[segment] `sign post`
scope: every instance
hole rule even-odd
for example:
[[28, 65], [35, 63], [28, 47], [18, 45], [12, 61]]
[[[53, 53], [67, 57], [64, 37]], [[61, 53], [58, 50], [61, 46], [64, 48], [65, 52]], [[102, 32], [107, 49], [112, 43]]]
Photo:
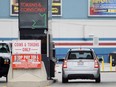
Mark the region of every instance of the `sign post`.
[[[23, 40], [41, 40], [41, 50], [42, 62], [44, 62], [46, 71], [43, 73], [47, 73], [47, 78], [50, 79], [52, 78], [50, 77], [54, 77], [54, 72], [55, 62], [57, 61], [53, 61], [55, 60], [55, 57], [53, 60], [52, 54], [52, 46], [51, 42], [52, 42], [51, 36], [48, 27], [48, 8], [50, 10], [52, 8], [48, 7], [50, 3], [48, 5], [48, 0], [18, 0], [19, 2], [19, 25], [20, 39]], [[28, 54], [29, 53], [28, 50], [31, 50], [27, 48], [22, 50], [24, 50], [24, 52], [20, 53], [22, 54], [20, 55], [16, 53], [17, 55], [14, 54], [13, 59], [13, 68], [40, 68], [43, 67], [43, 66], [40, 61], [38, 63], [37, 59], [38, 60], [41, 60], [40, 55], [33, 54], [32, 55], [34, 55], [34, 60], [36, 60], [34, 63], [33, 65], [32, 61], [30, 65], [30, 60], [32, 60], [33, 59], [31, 55]], [[17, 62], [14, 61], [18, 59], [19, 59], [23, 62], [19, 62], [22, 64], [18, 64]], [[25, 53], [25, 49], [27, 52]], [[29, 66], [32, 65], [31, 67]], [[50, 73], [53, 72], [52, 74]], [[20, 58], [21, 56], [21, 60]], [[53, 62], [53, 65], [52, 63]], [[25, 64], [25, 67], [24, 66]]]
[[47, 2], [48, 4], [47, 0], [19, 0], [19, 19], [20, 29], [23, 28], [34, 29], [47, 28], [48, 26], [47, 19], [48, 21], [48, 7]]
[[116, 16], [116, 0], [88, 0], [88, 16], [93, 17], [112, 17]]
[[[47, 76], [44, 64], [41, 59], [41, 40], [14, 40], [12, 43], [12, 66], [10, 67], [9, 74], [9, 81], [12, 82], [26, 82], [28, 81], [35, 82], [39, 85], [38, 81], [39, 82], [41, 81], [45, 81], [47, 80]], [[15, 87], [14, 85], [13, 87]]]
[[62, 0], [53, 0], [52, 5], [52, 16], [62, 16]]
[[41, 68], [41, 41], [39, 40], [21, 40], [17, 41], [13, 41], [12, 47], [13, 49], [12, 55], [13, 53], [12, 58], [12, 65], [13, 69], [18, 68], [28, 68], [26, 69], [31, 68]]

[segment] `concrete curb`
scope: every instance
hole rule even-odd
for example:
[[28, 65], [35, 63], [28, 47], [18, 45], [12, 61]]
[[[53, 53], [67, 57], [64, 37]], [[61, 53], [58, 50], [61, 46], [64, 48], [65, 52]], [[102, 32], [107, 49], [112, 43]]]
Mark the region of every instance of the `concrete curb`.
[[[50, 85], [54, 83], [54, 80], [47, 80], [49, 81], [44, 81], [40, 83], [40, 87], [45, 87]], [[46, 83], [46, 84], [45, 85], [45, 83]]]
[[33, 81], [35, 82], [29, 81], [27, 81], [23, 82], [25, 81], [21, 82], [22, 81], [18, 82], [9, 82], [7, 83], [7, 87], [45, 87], [50, 85], [55, 82], [53, 81], [55, 80], [46, 80], [48, 81], [43, 81], [37, 82]]
[[101, 73], [116, 73], [116, 71], [101, 71]]

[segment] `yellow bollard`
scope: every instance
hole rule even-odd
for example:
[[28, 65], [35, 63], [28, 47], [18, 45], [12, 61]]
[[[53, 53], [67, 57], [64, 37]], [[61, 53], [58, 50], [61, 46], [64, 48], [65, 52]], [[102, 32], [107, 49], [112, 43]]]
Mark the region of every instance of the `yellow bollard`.
[[104, 59], [102, 55], [102, 71], [104, 71]]
[[110, 71], [112, 71], [112, 56], [110, 56]]

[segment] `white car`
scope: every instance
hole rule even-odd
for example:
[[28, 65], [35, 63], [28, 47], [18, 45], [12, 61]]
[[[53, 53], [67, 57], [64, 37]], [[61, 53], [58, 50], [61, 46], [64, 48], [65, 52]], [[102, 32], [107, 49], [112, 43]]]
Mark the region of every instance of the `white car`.
[[98, 83], [100, 83], [101, 79], [100, 78], [100, 66], [99, 61], [102, 61], [102, 59], [98, 59], [93, 49], [85, 49], [79, 48], [81, 49], [70, 49], [67, 54], [64, 60], [62, 67], [62, 81], [63, 83], [67, 83], [69, 79], [96, 79], [94, 80]]

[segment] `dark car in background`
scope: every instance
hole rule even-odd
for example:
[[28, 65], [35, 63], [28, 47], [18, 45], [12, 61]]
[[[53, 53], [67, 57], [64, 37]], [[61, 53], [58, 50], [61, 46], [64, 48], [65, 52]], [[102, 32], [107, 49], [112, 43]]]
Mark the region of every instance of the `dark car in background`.
[[112, 66], [115, 66], [116, 64], [116, 52], [111, 52], [113, 53], [109, 53], [109, 64], [110, 62], [110, 57], [112, 57]]
[[8, 73], [10, 66], [11, 52], [10, 44], [5, 42], [0, 42], [0, 79], [2, 77], [6, 77], [6, 82], [8, 82]]

